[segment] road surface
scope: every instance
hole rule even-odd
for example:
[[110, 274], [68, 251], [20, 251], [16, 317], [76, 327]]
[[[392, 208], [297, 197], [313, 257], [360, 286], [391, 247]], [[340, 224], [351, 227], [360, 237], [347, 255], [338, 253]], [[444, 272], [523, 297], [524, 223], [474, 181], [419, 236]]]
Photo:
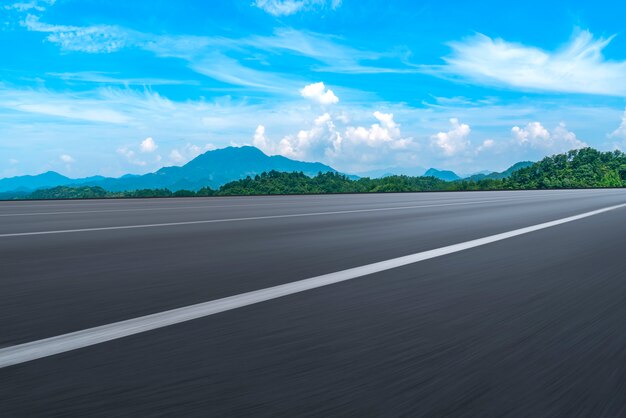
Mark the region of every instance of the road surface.
[[[537, 191], [79, 201], [0, 202], [0, 417], [82, 416], [215, 416], [626, 416], [626, 206], [626, 190], [574, 190], [570, 191]], [[196, 320], [184, 319], [193, 310]]]

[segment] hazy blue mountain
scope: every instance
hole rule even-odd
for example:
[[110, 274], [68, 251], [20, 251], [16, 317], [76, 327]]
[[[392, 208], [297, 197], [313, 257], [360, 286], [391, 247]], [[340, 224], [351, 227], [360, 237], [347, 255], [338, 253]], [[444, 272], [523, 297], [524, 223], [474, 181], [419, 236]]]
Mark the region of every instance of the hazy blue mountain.
[[75, 185], [98, 186], [110, 191], [167, 188], [173, 191], [184, 189], [195, 190], [207, 186], [216, 188], [228, 182], [259, 174], [273, 170], [285, 172], [302, 172], [310, 176], [314, 176], [320, 172], [336, 172], [333, 168], [321, 163], [301, 162], [281, 156], [268, 156], [255, 147], [245, 146], [243, 147], [230, 147], [207, 152], [197, 157], [183, 166], [164, 167], [155, 172], [142, 175], [127, 174], [119, 178], [107, 178], [99, 176], [77, 179], [72, 179], [52, 171], [37, 175], [32, 175], [0, 179], [0, 193], [5, 192], [21, 191], [25, 192], [45, 188]]
[[38, 189], [47, 188], [62, 185], [75, 185], [105, 179], [101, 176], [96, 176], [79, 179], [72, 179], [62, 175], [53, 171], [49, 171], [38, 175], [29, 175], [0, 179], [0, 192], [17, 191], [32, 191]]
[[417, 176], [421, 176], [425, 174], [426, 169], [422, 167], [417, 166], [413, 167], [392, 167], [361, 172], [355, 173], [360, 177], [368, 177], [373, 179], [378, 178], [382, 178], [391, 176], [396, 175]]
[[514, 172], [527, 167], [533, 165], [533, 162], [529, 161], [523, 161], [516, 163], [510, 167], [506, 170], [502, 172], [494, 172], [487, 174], [476, 174], [471, 176], [466, 179], [468, 180], [475, 181], [487, 179], [500, 179], [507, 178]]
[[493, 170], [481, 170], [483, 171], [474, 172], [470, 174], [466, 175], [460, 175], [463, 177], [470, 177], [476, 175], [488, 175], [494, 172]]
[[446, 170], [440, 170], [433, 168], [429, 168], [424, 174], [424, 176], [428, 177], [429, 176], [437, 178], [443, 180], [448, 181], [452, 181], [459, 180], [462, 178], [452, 171]]
[[49, 171], [38, 175], [30, 175], [5, 178], [0, 180], [0, 192], [23, 190], [25, 191], [40, 188], [50, 187], [58, 185], [66, 185], [72, 180], [62, 175], [52, 171]]
[[[320, 172], [336, 172], [333, 168], [318, 162], [305, 162], [293, 160], [282, 156], [268, 156], [255, 147], [245, 146], [243, 147], [229, 147], [207, 152], [197, 157], [183, 166], [164, 167], [155, 172], [142, 175], [127, 174], [119, 178], [107, 178], [100, 176], [76, 179], [72, 179], [52, 171], [40, 174], [0, 179], [0, 193], [13, 192], [26, 192], [59, 186], [98, 186], [110, 191], [129, 191], [141, 189], [155, 189], [166, 188], [174, 191], [183, 189], [196, 190], [206, 186], [217, 188], [226, 183], [273, 170], [283, 172], [302, 172], [312, 177]], [[410, 168], [393, 168], [358, 174], [363, 177], [379, 178], [390, 175], [431, 176], [448, 181], [460, 180], [455, 172], [431, 168], [425, 172], [420, 166]], [[525, 161], [517, 163], [502, 173], [476, 174], [467, 179], [476, 180], [489, 178], [500, 179], [510, 176], [513, 172], [533, 164]], [[359, 176], [351, 176], [354, 180]]]
[[110, 191], [167, 188], [173, 191], [182, 189], [195, 190], [207, 186], [216, 188], [228, 182], [274, 170], [284, 172], [302, 172], [312, 177], [320, 172], [336, 172], [333, 168], [321, 163], [301, 162], [281, 156], [268, 156], [258, 149], [250, 146], [243, 147], [230, 147], [206, 152], [182, 166], [164, 167], [155, 172], [139, 176], [131, 176], [127, 175], [119, 178], [108, 178], [103, 180], [83, 183], [87, 185], [98, 186]]

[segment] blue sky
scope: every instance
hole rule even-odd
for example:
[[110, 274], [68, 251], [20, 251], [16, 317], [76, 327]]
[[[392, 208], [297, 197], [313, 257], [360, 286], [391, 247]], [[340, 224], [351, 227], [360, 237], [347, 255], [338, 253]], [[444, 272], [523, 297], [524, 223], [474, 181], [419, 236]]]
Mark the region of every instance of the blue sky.
[[626, 10], [624, 2], [518, 2], [484, 1], [470, 2], [339, 0], [189, 0], [177, 2], [162, 0], [0, 0], [0, 177], [55, 170], [74, 177], [101, 174], [111, 176], [152, 171], [166, 165], [181, 164], [204, 151], [231, 145], [254, 145], [271, 154], [325, 162], [343, 171], [358, 172], [395, 167], [441, 167], [467, 173], [483, 170], [503, 170], [513, 163], [588, 145], [604, 150], [626, 148], [626, 36], [623, 23]]

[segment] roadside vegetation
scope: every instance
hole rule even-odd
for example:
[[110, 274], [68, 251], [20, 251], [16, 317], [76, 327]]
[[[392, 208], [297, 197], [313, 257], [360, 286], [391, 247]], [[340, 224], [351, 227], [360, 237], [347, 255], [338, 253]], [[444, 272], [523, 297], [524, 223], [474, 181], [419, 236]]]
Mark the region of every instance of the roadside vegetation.
[[225, 184], [218, 189], [202, 188], [196, 191], [187, 190], [171, 191], [167, 189], [151, 189], [117, 192], [110, 192], [100, 187], [68, 187], [64, 186], [38, 190], [28, 194], [21, 193], [15, 196], [4, 196], [4, 198], [37, 199], [119, 198], [226, 196], [288, 194], [409, 192], [430, 191], [501, 190], [576, 188], [603, 188], [626, 187], [626, 154], [619, 151], [609, 152], [600, 152], [590, 147], [548, 157], [532, 165], [514, 172], [508, 178], [494, 179], [446, 181], [431, 177], [391, 176], [377, 179], [363, 178], [354, 180], [344, 175], [336, 173], [320, 173], [312, 178], [300, 172], [289, 173], [272, 171]]

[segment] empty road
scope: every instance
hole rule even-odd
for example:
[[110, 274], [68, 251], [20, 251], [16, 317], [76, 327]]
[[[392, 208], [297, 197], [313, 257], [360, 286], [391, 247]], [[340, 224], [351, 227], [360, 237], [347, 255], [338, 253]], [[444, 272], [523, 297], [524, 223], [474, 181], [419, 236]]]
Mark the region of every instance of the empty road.
[[626, 416], [626, 190], [533, 191], [118, 200], [0, 202], [0, 417], [66, 416], [70, 417], [381, 416], [582, 416], [607, 417]]

